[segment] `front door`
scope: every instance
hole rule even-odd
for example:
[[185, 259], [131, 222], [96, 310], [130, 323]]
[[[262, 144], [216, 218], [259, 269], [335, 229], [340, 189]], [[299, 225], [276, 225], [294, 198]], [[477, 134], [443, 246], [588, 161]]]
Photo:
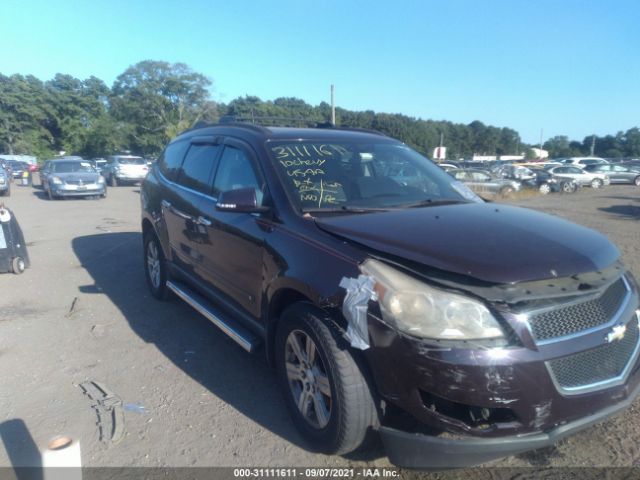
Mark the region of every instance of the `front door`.
[[208, 282], [233, 300], [254, 317], [259, 317], [263, 278], [262, 260], [265, 229], [257, 214], [216, 211], [217, 196], [224, 191], [250, 187], [256, 188], [256, 197], [260, 205], [264, 196], [263, 178], [251, 149], [239, 142], [227, 140], [221, 155], [213, 184], [213, 198], [204, 199], [200, 215], [205, 219], [206, 241], [199, 247], [202, 254], [204, 274]]

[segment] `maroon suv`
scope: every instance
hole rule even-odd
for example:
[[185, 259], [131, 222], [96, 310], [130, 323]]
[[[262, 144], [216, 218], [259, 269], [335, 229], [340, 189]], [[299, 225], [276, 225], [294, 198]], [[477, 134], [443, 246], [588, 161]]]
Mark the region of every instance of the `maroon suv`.
[[640, 311], [636, 282], [620, 262], [620, 253], [602, 234], [549, 215], [483, 201], [427, 159], [400, 142], [375, 132], [333, 128], [266, 128], [244, 123], [193, 128], [172, 141], [149, 173], [141, 189], [145, 272], [152, 294], [161, 299], [172, 293], [183, 299], [251, 353], [259, 347], [274, 367], [293, 421], [312, 448], [341, 455], [357, 448], [371, 431], [379, 431], [391, 461], [399, 466], [436, 468], [472, 465], [547, 445], [617, 413], [629, 405], [639, 393], [638, 356]]

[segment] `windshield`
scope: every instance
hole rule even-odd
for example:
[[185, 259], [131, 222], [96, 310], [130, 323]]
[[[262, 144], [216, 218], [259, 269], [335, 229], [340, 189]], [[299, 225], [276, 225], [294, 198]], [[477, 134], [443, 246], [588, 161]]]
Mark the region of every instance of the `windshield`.
[[72, 161], [63, 161], [61, 162], [56, 162], [52, 164], [52, 171], [56, 173], [76, 173], [80, 172], [91, 173], [95, 172], [95, 170], [90, 163], [86, 162]]
[[358, 209], [369, 208], [377, 209], [402, 207], [433, 203], [480, 201], [466, 186], [456, 181], [437, 166], [419, 154], [404, 145], [391, 143], [321, 142], [298, 141], [294, 142], [268, 142], [267, 147], [291, 199], [303, 211], [316, 211], [354, 208]]
[[144, 159], [140, 157], [127, 157], [125, 158], [122, 157], [118, 158], [118, 163], [122, 165], [146, 165], [146, 163]]

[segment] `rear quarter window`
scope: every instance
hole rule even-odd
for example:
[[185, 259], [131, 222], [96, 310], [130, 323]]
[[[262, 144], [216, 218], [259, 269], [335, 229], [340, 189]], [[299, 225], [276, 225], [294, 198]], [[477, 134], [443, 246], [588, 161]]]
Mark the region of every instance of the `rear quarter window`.
[[180, 141], [178, 142], [174, 142], [168, 145], [163, 153], [158, 160], [158, 166], [163, 176], [165, 176], [168, 180], [172, 181], [176, 180], [186, 152], [189, 146], [189, 141]]

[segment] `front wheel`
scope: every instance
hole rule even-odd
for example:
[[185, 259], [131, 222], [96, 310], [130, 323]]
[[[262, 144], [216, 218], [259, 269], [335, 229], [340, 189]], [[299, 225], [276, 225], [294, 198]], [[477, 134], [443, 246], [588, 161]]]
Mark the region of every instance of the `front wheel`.
[[639, 176], [635, 178], [634, 183], [635, 185], [640, 187], [640, 176]]
[[167, 272], [165, 258], [157, 237], [154, 232], [147, 232], [144, 236], [144, 259], [145, 277], [152, 295], [158, 299], [163, 300], [168, 298], [167, 277]]
[[275, 350], [277, 374], [289, 412], [297, 429], [314, 449], [329, 454], [343, 454], [353, 451], [361, 445], [370, 429], [378, 425], [378, 414], [373, 395], [364, 373], [345, 340], [340, 336], [331, 320], [323, 312], [308, 304], [300, 303], [291, 306], [282, 314], [276, 336]]
[[501, 189], [499, 193], [501, 197], [506, 198], [510, 198], [514, 196], [515, 190], [511, 187], [505, 187]]
[[601, 188], [603, 186], [603, 182], [601, 179], [597, 179], [597, 178], [592, 180], [591, 185], [592, 188], [597, 189]]
[[546, 195], [550, 193], [551, 192], [551, 188], [549, 184], [548, 183], [544, 183], [539, 186], [539, 191], [542, 195]]
[[15, 274], [21, 274], [25, 271], [26, 265], [24, 259], [21, 257], [14, 257], [12, 261], [12, 272]]
[[117, 187], [118, 185], [118, 181], [115, 175], [112, 174], [110, 177], [110, 186], [113, 187]]

